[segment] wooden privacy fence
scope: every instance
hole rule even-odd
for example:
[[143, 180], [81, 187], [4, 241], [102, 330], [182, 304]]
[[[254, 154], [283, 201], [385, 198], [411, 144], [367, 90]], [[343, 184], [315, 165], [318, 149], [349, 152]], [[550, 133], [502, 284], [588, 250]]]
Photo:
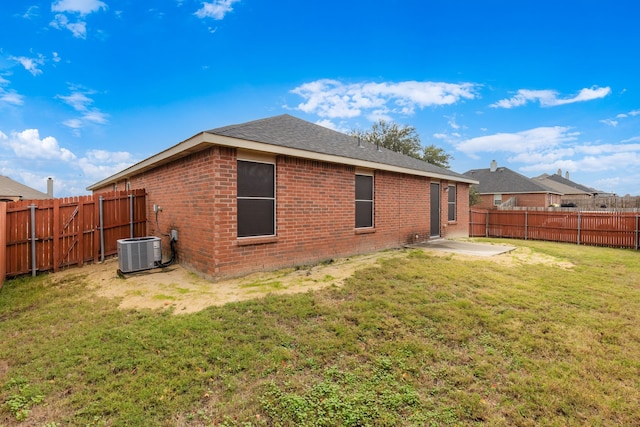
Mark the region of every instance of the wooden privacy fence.
[[540, 211], [533, 210], [511, 211], [470, 209], [470, 237], [501, 237], [574, 243], [581, 245], [587, 245], [638, 249], [640, 242], [639, 220], [640, 214], [636, 212]]
[[1, 203], [4, 207], [0, 209], [0, 227], [4, 226], [4, 242], [0, 241], [0, 253], [4, 248], [4, 275], [0, 268], [0, 286], [4, 278], [29, 273], [35, 274], [40, 271], [55, 271], [65, 267], [74, 265], [81, 266], [86, 262], [103, 260], [107, 256], [117, 254], [117, 239], [146, 236], [146, 210], [145, 189], [137, 190], [107, 193], [99, 195], [85, 196], [57, 199], [35, 200]]

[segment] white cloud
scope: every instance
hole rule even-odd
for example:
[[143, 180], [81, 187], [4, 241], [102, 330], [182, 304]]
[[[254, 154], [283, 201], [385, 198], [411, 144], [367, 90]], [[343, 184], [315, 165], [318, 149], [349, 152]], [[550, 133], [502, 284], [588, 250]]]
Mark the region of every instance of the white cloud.
[[15, 90], [9, 89], [10, 90], [5, 89], [5, 86], [8, 86], [10, 82], [0, 76], [0, 104], [23, 105], [24, 103], [24, 96], [18, 94]]
[[85, 156], [79, 159], [76, 163], [87, 177], [94, 180], [103, 179], [104, 177], [112, 175], [136, 163], [129, 152], [111, 152], [104, 150], [89, 150]]
[[620, 141], [623, 143], [631, 142], [640, 141], [640, 136], [638, 137], [634, 137]]
[[334, 130], [338, 130], [336, 125], [331, 121], [327, 119], [323, 119], [315, 122], [315, 124]]
[[83, 120], [98, 124], [104, 124], [108, 123], [108, 115], [99, 111], [100, 110], [90, 110], [92, 111], [87, 111], [82, 117]]
[[10, 56], [9, 59], [15, 61], [19, 63], [29, 72], [34, 76], [42, 74], [42, 70], [37, 67], [45, 64], [45, 60], [44, 55], [40, 54], [35, 58], [31, 58], [23, 56], [15, 57], [17, 56]]
[[39, 16], [39, 6], [35, 5], [33, 5], [28, 8], [26, 12], [21, 16], [26, 19], [31, 19], [36, 17]]
[[58, 29], [66, 29], [72, 32], [73, 36], [77, 38], [85, 39], [87, 31], [86, 30], [86, 22], [82, 21], [70, 22], [68, 16], [61, 14], [56, 14], [53, 21], [50, 24], [51, 27]]
[[215, 0], [211, 2], [203, 2], [202, 7], [195, 12], [195, 15], [199, 18], [212, 18], [216, 20], [222, 20], [225, 16], [229, 12], [233, 11], [232, 5], [240, 0]]
[[104, 2], [97, 0], [58, 0], [52, 4], [52, 11], [55, 12], [77, 13], [83, 16], [101, 10], [101, 9], [106, 10], [107, 6]]
[[408, 81], [396, 83], [373, 83], [369, 82], [346, 84], [336, 80], [322, 79], [300, 85], [289, 92], [301, 96], [306, 101], [297, 105], [296, 109], [326, 118], [352, 118], [365, 115], [372, 121], [382, 118], [389, 120], [392, 113], [407, 116], [413, 115], [416, 108], [422, 108], [432, 106], [450, 105], [466, 99], [474, 99], [476, 95], [477, 85], [466, 83], [457, 84], [438, 82], [426, 82]]
[[600, 120], [600, 122], [606, 124], [610, 126], [615, 127], [618, 125], [619, 121], [620, 120], [629, 118], [630, 117], [634, 117], [638, 115], [640, 115], [640, 109], [638, 110], [633, 110], [626, 113], [623, 113], [617, 114], [615, 118], [619, 120], [607, 119]]
[[0, 138], [4, 141], [1, 144], [11, 149], [18, 158], [33, 159], [62, 160], [66, 162], [74, 160], [76, 157], [70, 150], [60, 147], [55, 137], [49, 136], [41, 139], [39, 133], [38, 129], [27, 129], [21, 132], [12, 132], [10, 137]]
[[[605, 124], [609, 126], [616, 127], [617, 127], [618, 123], [620, 123], [616, 120], [608, 119], [602, 119], [604, 120], [600, 120], [600, 122]], [[620, 116], [619, 118], [621, 118]]]
[[543, 107], [550, 107], [564, 105], [579, 102], [583, 102], [603, 98], [611, 93], [610, 87], [606, 87], [602, 88], [595, 86], [591, 88], [583, 88], [576, 96], [568, 98], [558, 98], [558, 91], [550, 90], [536, 90], [520, 89], [515, 96], [509, 99], [504, 99], [490, 105], [490, 107], [497, 108], [504, 108], [508, 109], [521, 106], [531, 102], [537, 101]]
[[67, 96], [57, 95], [56, 97], [63, 100], [67, 104], [74, 108], [77, 111], [87, 111], [89, 105], [93, 103], [93, 100], [86, 95], [89, 94], [93, 94], [93, 91], [85, 92], [76, 91]]
[[548, 149], [567, 142], [575, 141], [580, 133], [576, 132], [571, 132], [569, 127], [554, 126], [556, 127], [541, 127], [515, 133], [501, 133], [473, 138], [461, 141], [455, 144], [457, 149], [470, 155], [481, 152], [496, 152], [501, 151], [515, 153], [533, 153], [539, 150]]
[[65, 103], [81, 114], [81, 116], [64, 121], [63, 124], [72, 129], [75, 136], [80, 136], [80, 129], [89, 124], [104, 124], [108, 123], [108, 115], [95, 108], [89, 108], [94, 101], [88, 96], [97, 93], [93, 90], [70, 86], [71, 95], [57, 95], [56, 98], [60, 99]]
[[[67, 29], [77, 38], [85, 39], [87, 34], [86, 22], [83, 19], [88, 15], [108, 8], [104, 2], [97, 0], [58, 0], [52, 4], [51, 10], [58, 13], [54, 14], [54, 19], [50, 22], [50, 26], [57, 29]], [[77, 18], [75, 22], [71, 22], [68, 15], [72, 15]]]

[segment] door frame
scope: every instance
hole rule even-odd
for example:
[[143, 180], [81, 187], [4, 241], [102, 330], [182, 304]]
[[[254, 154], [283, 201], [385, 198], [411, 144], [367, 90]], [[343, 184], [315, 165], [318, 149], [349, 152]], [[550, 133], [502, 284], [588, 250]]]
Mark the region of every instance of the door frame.
[[441, 204], [440, 183], [438, 182], [431, 182], [430, 185], [430, 238], [440, 237], [441, 233], [440, 232], [441, 215], [440, 202]]

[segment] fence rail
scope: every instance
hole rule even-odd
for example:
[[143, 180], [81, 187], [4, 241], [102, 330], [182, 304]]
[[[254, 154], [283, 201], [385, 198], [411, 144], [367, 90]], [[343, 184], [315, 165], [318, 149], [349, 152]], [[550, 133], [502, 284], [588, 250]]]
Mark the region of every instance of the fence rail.
[[5, 209], [0, 209], [0, 224], [5, 223], [5, 241], [0, 243], [5, 252], [5, 276], [0, 269], [0, 287], [4, 277], [8, 277], [44, 271], [55, 271], [65, 267], [74, 265], [81, 266], [86, 262], [102, 260], [106, 257], [117, 253], [117, 239], [145, 236], [146, 232], [146, 202], [145, 189], [101, 194], [97, 196], [83, 196], [59, 199], [31, 200], [6, 203]]
[[490, 210], [470, 209], [470, 237], [502, 237], [529, 240], [541, 240], [574, 243], [580, 245], [587, 245], [638, 249], [640, 244], [639, 213], [618, 212], [558, 211], [516, 210]]

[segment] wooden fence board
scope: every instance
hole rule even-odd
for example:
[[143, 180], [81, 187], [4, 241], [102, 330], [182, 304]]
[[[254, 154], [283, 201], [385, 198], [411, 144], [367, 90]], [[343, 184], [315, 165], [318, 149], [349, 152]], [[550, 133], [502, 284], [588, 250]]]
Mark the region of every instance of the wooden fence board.
[[638, 249], [640, 238], [640, 214], [631, 212], [587, 212], [565, 211], [517, 210], [482, 210], [471, 208], [470, 213], [470, 237], [499, 237], [562, 242], [598, 246]]
[[[67, 198], [10, 202], [4, 204], [4, 212], [0, 209], [0, 227], [4, 223], [4, 233], [5, 241], [1, 248], [5, 251], [4, 264], [5, 278], [32, 272], [33, 252], [32, 232], [35, 232], [35, 263], [37, 271], [53, 271], [74, 265], [81, 266], [86, 262], [97, 261], [105, 257], [117, 254], [117, 240], [130, 237], [133, 228], [133, 237], [141, 237], [146, 235], [146, 195], [144, 190], [131, 190], [133, 191], [108, 193], [94, 196], [83, 196]], [[103, 227], [100, 231], [100, 199], [102, 200], [103, 216]], [[100, 252], [100, 234], [101, 230], [103, 234], [104, 253]], [[31, 222], [32, 206], [34, 206], [35, 222]], [[0, 268], [0, 287], [3, 276]], [[133, 218], [130, 214], [133, 206]]]

